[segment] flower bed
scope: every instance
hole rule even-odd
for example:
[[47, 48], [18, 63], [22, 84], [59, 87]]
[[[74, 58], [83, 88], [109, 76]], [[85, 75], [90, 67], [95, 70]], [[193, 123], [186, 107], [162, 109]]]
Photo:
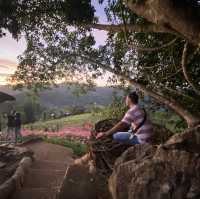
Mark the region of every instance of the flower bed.
[[47, 131], [43, 131], [33, 130], [25, 129], [22, 131], [22, 135], [25, 136], [33, 135], [40, 136], [57, 137], [65, 137], [67, 136], [72, 137], [76, 137], [89, 138], [90, 134], [90, 129], [89, 129], [82, 127], [64, 127], [64, 128], [60, 130], [55, 132]]

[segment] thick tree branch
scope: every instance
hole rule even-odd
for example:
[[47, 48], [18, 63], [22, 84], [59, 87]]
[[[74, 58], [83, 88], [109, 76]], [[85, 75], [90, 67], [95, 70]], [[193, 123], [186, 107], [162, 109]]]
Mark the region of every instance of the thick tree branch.
[[184, 37], [188, 39], [191, 43], [198, 45], [200, 42], [200, 17], [199, 13], [200, 11], [198, 6], [192, 6], [190, 2], [185, 0], [180, 1], [168, 0], [142, 0], [138, 1], [128, 0], [124, 0], [125, 5], [131, 10], [138, 15], [143, 17], [150, 22], [162, 27], [166, 27], [172, 31], [176, 31]]
[[177, 40], [177, 38], [176, 38], [171, 41], [167, 43], [162, 45], [163, 46], [151, 48], [149, 48], [138, 47], [136, 46], [131, 45], [129, 46], [139, 52], [154, 52], [162, 50], [164, 48], [166, 48], [170, 46], [176, 42]]
[[200, 122], [200, 119], [196, 117], [188, 111], [182, 106], [173, 99], [169, 97], [165, 97], [165, 96], [158, 93], [150, 89], [133, 79], [122, 73], [121, 73], [114, 69], [103, 64], [96, 59], [94, 60], [90, 57], [92, 56], [87, 56], [79, 54], [76, 55], [82, 58], [91, 63], [97, 63], [102, 69], [112, 73], [122, 78], [127, 81], [131, 84], [136, 88], [148, 95], [152, 97], [161, 103], [166, 105], [173, 110], [178, 114], [187, 122], [188, 126], [189, 127], [190, 127], [194, 126]]
[[[177, 32], [167, 28], [159, 26], [153, 24], [143, 25], [139, 25], [127, 24], [126, 27], [126, 31], [130, 32], [134, 32], [151, 33], [169, 33], [177, 35]], [[124, 24], [115, 25], [113, 24], [80, 24], [83, 26], [87, 28], [91, 28], [101, 30], [115, 32], [119, 32], [124, 30]]]
[[174, 73], [167, 76], [162, 79], [165, 80], [166, 80], [170, 78], [174, 77], [183, 70], [182, 69], [181, 67], [180, 69], [179, 69], [175, 72]]
[[168, 97], [164, 97], [163, 95], [158, 94], [158, 93], [147, 88], [143, 85], [136, 82], [135, 80], [131, 79], [127, 80], [137, 88], [142, 91], [146, 94], [152, 97], [163, 104], [167, 105], [167, 106], [173, 110], [183, 118], [187, 122], [188, 126], [189, 127], [190, 127], [194, 126], [200, 122], [199, 118], [198, 118], [193, 115], [182, 106], [179, 104], [173, 99]]
[[163, 88], [162, 89], [174, 94], [174, 95], [178, 95], [188, 99], [188, 100], [193, 101], [199, 102], [199, 100], [192, 97], [180, 91], [172, 89], [172, 88], [167, 87], [163, 85]]
[[200, 90], [197, 89], [192, 80], [189, 76], [187, 72], [186, 66], [187, 64], [187, 51], [188, 43], [186, 42], [184, 46], [183, 52], [182, 55], [182, 62], [181, 60], [182, 69], [184, 76], [186, 80], [192, 88], [196, 94], [200, 96]]

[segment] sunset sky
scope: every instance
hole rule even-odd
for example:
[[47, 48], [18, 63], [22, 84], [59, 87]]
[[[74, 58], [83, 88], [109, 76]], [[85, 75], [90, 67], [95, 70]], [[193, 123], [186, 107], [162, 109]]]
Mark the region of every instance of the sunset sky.
[[[26, 42], [24, 38], [23, 37], [18, 41], [14, 40], [11, 35], [12, 34], [7, 33], [6, 37], [0, 38], [0, 85], [8, 84], [7, 83], [6, 79], [10, 76], [9, 75], [13, 74], [17, 67], [18, 62], [17, 57], [21, 54], [22, 54], [26, 47]], [[106, 31], [102, 31], [94, 30], [93, 33], [95, 37], [97, 43], [95, 44], [99, 45], [104, 43], [107, 37]], [[99, 16], [100, 22], [102, 23], [106, 23], [106, 18], [104, 14], [103, 8], [94, 3], [95, 1], [96, 0], [92, 0], [92, 1], [95, 6], [96, 11], [96, 15]], [[102, 84], [104, 80], [99, 80], [99, 83]]]

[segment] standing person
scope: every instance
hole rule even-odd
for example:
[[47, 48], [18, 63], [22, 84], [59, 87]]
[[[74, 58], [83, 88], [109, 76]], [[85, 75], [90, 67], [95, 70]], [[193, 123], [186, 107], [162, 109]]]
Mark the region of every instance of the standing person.
[[[152, 138], [153, 134], [153, 129], [152, 125], [150, 121], [146, 116], [146, 112], [141, 109], [138, 104], [138, 100], [139, 98], [136, 92], [131, 92], [126, 98], [125, 104], [129, 107], [129, 109], [121, 121], [118, 123], [112, 128], [106, 132], [105, 133], [101, 133], [97, 135], [97, 139], [103, 136], [112, 136], [114, 140], [125, 143], [130, 144], [140, 144], [151, 143]], [[126, 129], [131, 126], [131, 130], [127, 131], [123, 131]]]
[[5, 138], [9, 139], [10, 138], [13, 143], [14, 141], [14, 134], [15, 120], [14, 116], [11, 112], [7, 117], [7, 137]]
[[15, 141], [16, 143], [18, 138], [19, 138], [21, 142], [22, 139], [21, 130], [21, 117], [20, 113], [16, 113], [15, 116]]
[[2, 130], [2, 118], [0, 114], [0, 133]]

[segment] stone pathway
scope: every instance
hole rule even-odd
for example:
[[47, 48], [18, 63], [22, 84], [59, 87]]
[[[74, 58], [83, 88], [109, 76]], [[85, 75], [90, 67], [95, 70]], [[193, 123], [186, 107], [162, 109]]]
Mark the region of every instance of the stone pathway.
[[31, 168], [25, 178], [25, 181], [22, 189], [13, 194], [12, 199], [55, 199], [57, 191], [62, 183], [66, 170], [69, 165], [73, 163], [74, 159], [73, 158], [73, 154], [72, 150], [64, 147], [47, 143], [41, 141], [39, 142], [31, 143], [24, 146], [30, 149], [35, 153], [35, 160], [33, 163]]

